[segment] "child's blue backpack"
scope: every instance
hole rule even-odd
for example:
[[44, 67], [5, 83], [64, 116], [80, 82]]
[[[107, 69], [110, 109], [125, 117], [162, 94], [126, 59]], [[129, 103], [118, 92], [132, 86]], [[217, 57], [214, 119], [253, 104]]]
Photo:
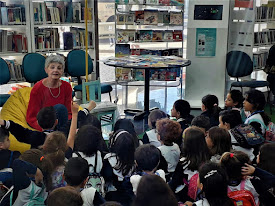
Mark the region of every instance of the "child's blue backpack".
[[13, 158], [13, 151], [11, 151], [10, 158], [8, 164], [6, 168], [2, 170], [0, 170], [0, 182], [2, 182], [4, 184], [7, 180], [12, 179], [12, 171], [11, 167], [10, 169]]
[[254, 127], [249, 124], [241, 124], [231, 129], [231, 132], [234, 137], [238, 143], [233, 145], [237, 145], [246, 148], [252, 148], [261, 145], [265, 140], [263, 136], [259, 133], [258, 133]]

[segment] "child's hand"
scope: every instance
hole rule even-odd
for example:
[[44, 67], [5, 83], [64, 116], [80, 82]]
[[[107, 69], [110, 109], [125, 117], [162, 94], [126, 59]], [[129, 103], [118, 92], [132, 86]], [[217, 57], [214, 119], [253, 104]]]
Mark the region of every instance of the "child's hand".
[[42, 181], [43, 183], [43, 175], [40, 169], [38, 167], [35, 175], [35, 181], [36, 185], [39, 185]]
[[252, 166], [246, 163], [245, 162], [245, 166], [242, 167], [241, 172], [242, 170], [242, 175], [248, 176], [246, 175], [252, 175], [255, 171], [255, 167]]
[[87, 109], [90, 111], [96, 107], [96, 102], [92, 100], [91, 100], [88, 105]]
[[73, 114], [78, 114], [79, 106], [77, 103], [73, 102], [71, 107], [72, 113]]
[[0, 119], [0, 125], [4, 126], [4, 120]]

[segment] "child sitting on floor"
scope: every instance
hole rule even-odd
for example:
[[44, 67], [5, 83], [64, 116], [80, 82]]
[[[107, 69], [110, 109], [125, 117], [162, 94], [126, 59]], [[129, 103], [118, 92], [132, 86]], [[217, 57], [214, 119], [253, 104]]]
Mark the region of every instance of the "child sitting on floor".
[[88, 161], [80, 157], [74, 157], [70, 159], [69, 160], [65, 167], [64, 173], [65, 181], [66, 181], [68, 186], [72, 186], [73, 187], [79, 192], [80, 192], [84, 203], [83, 205], [87, 206], [100, 205], [104, 203], [105, 201], [101, 195], [97, 192], [95, 188], [91, 187], [83, 189], [89, 177], [89, 166]]
[[157, 148], [161, 151], [162, 155], [165, 159], [168, 165], [168, 169], [167, 169], [169, 173], [173, 173], [174, 172], [179, 160], [180, 154], [180, 150], [178, 145], [173, 142], [180, 136], [180, 135], [182, 131], [179, 123], [169, 119], [162, 119], [157, 121], [156, 126], [157, 131], [158, 135], [158, 138], [162, 145]]
[[157, 168], [160, 162], [160, 152], [155, 146], [148, 144], [146, 144], [138, 147], [135, 152], [135, 159], [138, 171], [137, 174], [130, 177], [130, 181], [133, 187], [133, 191], [135, 194], [140, 180], [142, 176], [147, 175], [151, 175], [155, 174], [159, 176], [165, 181], [166, 181], [165, 176], [165, 172], [162, 170], [157, 170]]
[[50, 160], [46, 157], [44, 157], [41, 151], [37, 149], [31, 149], [23, 153], [20, 157], [20, 159], [15, 160], [13, 164], [13, 170], [14, 188], [10, 198], [12, 202], [12, 205], [16, 206], [29, 205], [44, 205], [44, 202], [47, 198], [48, 192], [51, 188], [51, 182], [52, 164]]
[[143, 143], [146, 144], [150, 143], [150, 144], [155, 146], [157, 147], [161, 146], [161, 142], [158, 140], [157, 135], [156, 128], [156, 124], [157, 120], [165, 118], [167, 118], [167, 114], [164, 112], [158, 109], [156, 109], [151, 112], [150, 113], [148, 117], [148, 125], [150, 129], [150, 130], [145, 132], [143, 136]]
[[101, 145], [102, 135], [99, 129], [91, 125], [85, 125], [79, 129], [77, 135], [76, 134], [75, 146], [75, 150], [72, 156], [75, 157], [81, 157], [87, 160], [90, 166], [89, 168], [89, 172], [90, 174], [95, 173], [99, 174], [100, 173], [103, 166], [103, 160], [102, 153], [100, 145]]
[[241, 171], [243, 166], [245, 166], [245, 163], [250, 163], [250, 161], [248, 155], [240, 151], [235, 151], [231, 153], [229, 152], [224, 153], [221, 158], [220, 163], [225, 169], [228, 175], [229, 179], [228, 188], [228, 192], [243, 190], [246, 190], [251, 192], [254, 197], [254, 198], [256, 205], [259, 205], [259, 194], [257, 193], [251, 180], [242, 175]]
[[49, 195], [47, 203], [48, 206], [81, 206], [83, 205], [83, 201], [81, 195], [77, 192], [75, 188], [67, 186], [67, 187], [58, 188], [56, 189]]
[[12, 169], [13, 161], [19, 157], [20, 156], [20, 152], [16, 151], [10, 151], [9, 148], [10, 146], [9, 133], [6, 129], [2, 128], [0, 128], [0, 160], [1, 158], [0, 165], [0, 182], [2, 182], [5, 186], [10, 187], [13, 185], [12, 176]]

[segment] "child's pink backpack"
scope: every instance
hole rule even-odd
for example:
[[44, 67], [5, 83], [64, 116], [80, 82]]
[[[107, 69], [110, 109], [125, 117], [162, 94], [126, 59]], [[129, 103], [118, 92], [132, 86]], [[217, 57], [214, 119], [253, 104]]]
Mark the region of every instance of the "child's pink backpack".
[[183, 179], [183, 181], [188, 187], [188, 196], [194, 200], [195, 201], [197, 197], [198, 188], [197, 187], [197, 182], [199, 177], [199, 173], [197, 173], [193, 175], [190, 179], [189, 183], [185, 180], [187, 179]]
[[228, 186], [228, 197], [232, 199], [234, 201], [234, 205], [237, 206], [256, 206], [256, 205], [253, 194], [250, 191], [246, 190], [245, 189], [245, 180], [243, 180], [241, 181], [240, 190], [236, 191], [231, 191], [231, 190]]

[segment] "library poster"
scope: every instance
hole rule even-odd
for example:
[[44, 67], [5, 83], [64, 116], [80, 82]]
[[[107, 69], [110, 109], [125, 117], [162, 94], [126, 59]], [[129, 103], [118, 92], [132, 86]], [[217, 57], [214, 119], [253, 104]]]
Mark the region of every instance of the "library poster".
[[216, 28], [197, 28], [196, 31], [196, 56], [207, 57], [214, 57], [216, 53]]

